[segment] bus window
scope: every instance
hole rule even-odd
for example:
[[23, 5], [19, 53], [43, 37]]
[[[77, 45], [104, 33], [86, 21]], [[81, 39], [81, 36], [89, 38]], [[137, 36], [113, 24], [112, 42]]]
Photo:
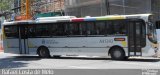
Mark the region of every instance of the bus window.
[[59, 23], [61, 24], [58, 24], [58, 27], [57, 36], [65, 36], [65, 32], [64, 34], [65, 30], [65, 25], [63, 23]]
[[127, 27], [125, 21], [119, 21], [119, 31], [120, 35], [126, 35], [127, 33]]
[[122, 20], [118, 21], [120, 20], [116, 20], [114, 21], [108, 21], [107, 24], [107, 28], [109, 35], [126, 35], [127, 34], [125, 22], [124, 24], [125, 21], [120, 21]]
[[35, 26], [34, 25], [30, 25], [29, 27], [28, 25], [28, 37], [35, 37], [36, 32], [35, 31]]
[[87, 35], [96, 35], [95, 23], [93, 22], [88, 22], [87, 25]]
[[17, 26], [6, 26], [4, 29], [6, 37], [8, 37], [11, 38], [9, 37], [14, 38], [18, 38], [18, 30]]
[[106, 29], [105, 22], [96, 22], [96, 34], [99, 35], [106, 35], [107, 30]]
[[36, 25], [35, 28], [36, 36], [40, 37], [43, 36], [49, 36], [49, 26], [47, 25]]
[[62, 23], [54, 23], [50, 25], [49, 24], [48, 30], [50, 30], [49, 33], [50, 31], [49, 35], [52, 36], [63, 36], [67, 35], [66, 30], [66, 25]]
[[50, 36], [57, 36], [58, 35], [58, 31], [57, 33], [58, 29], [58, 25], [56, 24], [51, 24], [50, 27]]
[[106, 21], [106, 28], [107, 32], [105, 32], [109, 35], [112, 35], [114, 30], [113, 26], [113, 22], [111, 21]]
[[80, 27], [80, 35], [87, 35], [87, 28], [86, 23], [79, 23]]
[[66, 22], [64, 25], [64, 35], [67, 35], [65, 36], [69, 35], [68, 32], [69, 32], [68, 25]]
[[80, 27], [78, 23], [72, 23], [68, 26], [70, 26], [70, 34], [73, 35], [80, 35], [80, 28], [78, 27]]

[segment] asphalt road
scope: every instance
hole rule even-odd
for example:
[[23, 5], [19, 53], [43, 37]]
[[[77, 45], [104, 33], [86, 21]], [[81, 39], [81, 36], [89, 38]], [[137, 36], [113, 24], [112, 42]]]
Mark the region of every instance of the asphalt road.
[[160, 59], [155, 59], [137, 58], [133, 58], [123, 61], [118, 61], [112, 60], [108, 58], [94, 58], [78, 57], [72, 58], [74, 57], [69, 57], [55, 58], [51, 58], [43, 59], [36, 56], [19, 56], [14, 54], [10, 54], [0, 53], [0, 69], [160, 69]]

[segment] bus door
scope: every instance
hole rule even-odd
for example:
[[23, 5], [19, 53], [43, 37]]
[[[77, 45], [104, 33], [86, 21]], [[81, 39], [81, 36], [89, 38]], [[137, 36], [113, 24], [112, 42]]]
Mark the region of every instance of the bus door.
[[139, 21], [129, 21], [128, 24], [129, 22], [128, 27], [128, 48], [129, 46], [128, 51], [128, 56], [142, 56], [142, 49], [141, 51], [142, 45], [141, 47], [142, 40], [146, 40], [147, 39], [143, 39], [142, 36], [142, 23]]
[[27, 27], [21, 26], [19, 26], [19, 46], [20, 54], [29, 54], [28, 43], [27, 31]]

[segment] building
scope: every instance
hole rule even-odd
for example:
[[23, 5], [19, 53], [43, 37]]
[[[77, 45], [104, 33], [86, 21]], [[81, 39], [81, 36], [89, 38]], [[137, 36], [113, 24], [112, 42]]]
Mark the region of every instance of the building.
[[[29, 13], [33, 16], [38, 13], [39, 14], [46, 13], [44, 14], [49, 13], [50, 14], [52, 12], [60, 12], [64, 10], [64, 0], [29, 0], [30, 6], [31, 9], [30, 10], [31, 12]], [[25, 11], [25, 6], [24, 8], [26, 1], [27, 0], [14, 0], [13, 8], [12, 9], [14, 12], [16, 16], [18, 16], [23, 15]]]
[[[156, 15], [156, 19], [160, 19], [160, 0], [29, 0], [33, 2], [31, 2], [31, 14], [34, 15], [38, 13], [39, 15], [39, 13], [43, 15], [49, 15], [53, 13], [51, 12], [62, 12], [62, 14], [64, 10], [65, 14], [66, 15], [71, 15], [79, 17], [90, 16], [102, 16], [107, 15], [120, 14], [137, 14], [152, 13]], [[16, 16], [21, 14], [21, 1], [23, 0], [14, 0], [13, 10]]]
[[34, 0], [32, 4], [33, 9], [32, 10], [41, 12], [42, 13], [52, 12], [56, 12], [64, 9], [64, 0]]
[[73, 15], [78, 17], [89, 16], [93, 16], [106, 15], [107, 11], [106, 6], [105, 2], [106, 4], [105, 0], [65, 0], [65, 15]]
[[106, 15], [121, 14], [119, 15], [124, 14], [137, 14], [152, 13], [156, 15], [156, 19], [160, 19], [160, 0], [65, 0], [65, 14], [68, 15], [74, 15], [79, 17], [90, 16], [102, 16]]

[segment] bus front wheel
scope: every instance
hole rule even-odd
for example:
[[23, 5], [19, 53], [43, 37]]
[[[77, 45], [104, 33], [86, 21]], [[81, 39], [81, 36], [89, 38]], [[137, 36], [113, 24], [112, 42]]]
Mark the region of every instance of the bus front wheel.
[[114, 47], [116, 48], [112, 48], [111, 51], [111, 58], [114, 60], [124, 60], [125, 58], [125, 53], [123, 49], [118, 47]]
[[38, 55], [43, 58], [49, 58], [50, 57], [50, 53], [48, 49], [49, 48], [43, 47], [39, 47], [38, 50]]

